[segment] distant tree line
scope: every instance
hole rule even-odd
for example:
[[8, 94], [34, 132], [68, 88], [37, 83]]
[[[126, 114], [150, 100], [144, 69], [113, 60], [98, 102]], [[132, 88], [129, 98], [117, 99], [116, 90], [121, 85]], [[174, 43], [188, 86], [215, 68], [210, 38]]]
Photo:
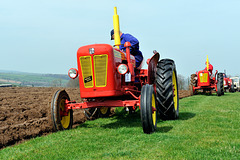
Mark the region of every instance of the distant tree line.
[[50, 86], [55, 87], [62, 87], [63, 83], [62, 85], [62, 79], [56, 79], [52, 81]]
[[59, 79], [63, 79], [68, 80], [69, 79], [68, 75], [62, 74], [42, 74], [43, 77], [49, 77]]
[[189, 86], [189, 78], [186, 78], [182, 75], [180, 74], [179, 73], [177, 78], [178, 80], [178, 89], [181, 90], [188, 90]]
[[74, 88], [79, 88], [79, 78], [78, 77], [75, 79], [70, 79], [67, 84], [67, 87]]

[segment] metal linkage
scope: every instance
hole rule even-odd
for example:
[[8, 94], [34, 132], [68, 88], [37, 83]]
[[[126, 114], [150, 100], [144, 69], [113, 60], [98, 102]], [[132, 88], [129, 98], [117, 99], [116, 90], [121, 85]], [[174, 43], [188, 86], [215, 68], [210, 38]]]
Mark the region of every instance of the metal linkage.
[[139, 106], [140, 104], [139, 100], [123, 100], [125, 101], [119, 100], [107, 100], [103, 102], [98, 101], [88, 102], [77, 103], [74, 101], [70, 101], [66, 100], [65, 103], [65, 108], [67, 108], [67, 110], [72, 109], [79, 109], [94, 108], [103, 106], [106, 107], [132, 107]]

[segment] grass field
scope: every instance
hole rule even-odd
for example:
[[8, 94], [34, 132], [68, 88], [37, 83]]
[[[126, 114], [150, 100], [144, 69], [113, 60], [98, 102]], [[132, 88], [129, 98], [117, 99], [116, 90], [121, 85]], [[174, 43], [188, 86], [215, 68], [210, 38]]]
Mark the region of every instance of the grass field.
[[66, 131], [54, 133], [50, 135], [33, 139], [22, 144], [6, 148], [0, 151], [0, 159], [202, 159], [240, 159], [240, 131], [239, 127], [240, 117], [240, 92], [235, 93], [227, 93], [223, 96], [219, 97], [214, 94], [209, 96], [203, 95], [198, 95], [186, 98], [180, 100], [180, 116], [179, 120], [173, 121], [164, 121], [158, 120], [157, 131], [152, 134], [144, 134], [142, 130], [139, 111], [133, 115], [129, 115], [119, 108], [116, 114], [112, 118], [99, 119], [87, 122], [74, 129]]

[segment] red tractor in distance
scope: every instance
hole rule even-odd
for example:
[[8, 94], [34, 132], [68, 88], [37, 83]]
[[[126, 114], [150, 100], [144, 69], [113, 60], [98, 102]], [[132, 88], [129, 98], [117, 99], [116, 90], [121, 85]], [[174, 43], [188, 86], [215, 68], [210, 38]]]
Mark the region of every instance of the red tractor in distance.
[[231, 79], [228, 77], [227, 77], [225, 73], [223, 74], [224, 80], [224, 92], [235, 92], [234, 85], [232, 79]]
[[207, 67], [203, 70], [196, 72], [196, 74], [192, 74], [191, 76], [190, 87], [191, 94], [194, 95], [199, 91], [201, 90], [203, 93], [210, 92], [211, 94], [212, 90], [214, 90], [216, 91], [218, 96], [220, 96], [224, 94], [223, 79], [223, 73], [218, 73], [218, 72], [216, 69], [215, 76], [213, 75], [212, 74], [209, 69], [209, 63], [208, 58], [207, 56], [206, 66]]
[[[97, 111], [102, 115], [109, 113], [111, 107], [126, 107], [133, 111], [135, 111], [139, 105], [143, 131], [148, 134], [153, 132], [156, 130], [157, 122], [157, 113], [160, 113], [160, 118], [164, 120], [177, 119], [179, 115], [179, 103], [178, 88], [176, 68], [174, 61], [170, 59], [163, 59], [159, 61], [160, 54], [154, 50], [154, 54], [148, 61], [148, 69], [137, 69], [135, 66], [135, 57], [130, 54], [130, 42], [125, 42], [126, 52], [124, 52], [108, 44], [93, 44], [80, 47], [77, 52], [77, 69], [71, 68], [68, 73], [69, 77], [73, 79], [79, 76], [80, 95], [83, 100], [84, 101], [79, 103], [72, 101], [65, 90], [58, 90], [53, 96], [51, 104], [51, 113], [54, 131], [64, 130], [72, 128], [73, 120], [73, 109], [85, 109], [85, 114], [89, 117], [93, 116]], [[115, 34], [120, 34], [114, 28]], [[115, 38], [115, 45], [116, 43], [116, 36]]]

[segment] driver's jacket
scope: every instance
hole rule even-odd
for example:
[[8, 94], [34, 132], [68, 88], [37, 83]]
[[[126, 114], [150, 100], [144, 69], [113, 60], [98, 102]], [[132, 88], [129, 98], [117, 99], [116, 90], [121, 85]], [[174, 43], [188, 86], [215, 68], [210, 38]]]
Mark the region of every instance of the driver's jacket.
[[125, 34], [123, 32], [120, 38], [121, 40], [120, 50], [126, 51], [126, 47], [124, 47], [125, 42], [127, 42], [127, 41], [131, 43], [130, 52], [135, 58], [136, 62], [136, 67], [140, 66], [141, 63], [143, 59], [143, 57], [142, 53], [139, 49], [139, 42], [136, 38], [129, 34]]

